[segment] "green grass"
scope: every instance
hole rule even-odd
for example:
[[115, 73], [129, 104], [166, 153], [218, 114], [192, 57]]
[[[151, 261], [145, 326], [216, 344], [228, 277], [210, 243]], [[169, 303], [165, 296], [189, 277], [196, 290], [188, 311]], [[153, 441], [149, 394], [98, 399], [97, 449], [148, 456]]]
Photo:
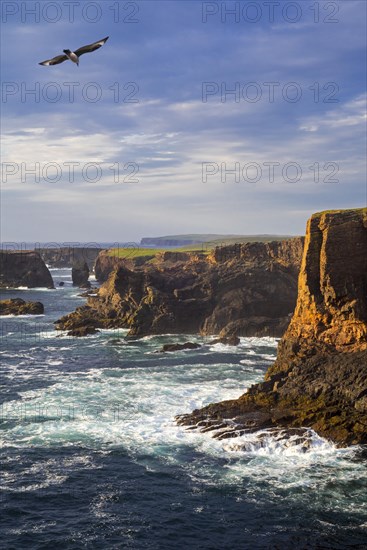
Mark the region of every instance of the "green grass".
[[255, 236], [232, 237], [232, 236], [212, 241], [178, 247], [145, 248], [140, 248], [139, 246], [122, 248], [110, 249], [108, 253], [111, 256], [128, 259], [149, 258], [149, 257], [153, 258], [158, 254], [166, 251], [173, 252], [183, 252], [208, 254], [217, 246], [226, 246], [239, 243], [254, 242], [270, 242], [278, 239], [278, 241], [293, 238], [290, 236], [260, 235], [253, 235]]
[[135, 248], [129, 247], [124, 248], [119, 248], [109, 249], [108, 253], [110, 256], [114, 256], [119, 258], [134, 259], [142, 257], [149, 257], [149, 256], [153, 257], [160, 253], [166, 250], [162, 248], [141, 248], [137, 247]]
[[346, 212], [359, 212], [365, 214], [367, 214], [367, 207], [361, 207], [363, 208], [343, 209], [326, 210], [315, 213], [312, 217], [319, 217], [325, 214], [348, 213]]

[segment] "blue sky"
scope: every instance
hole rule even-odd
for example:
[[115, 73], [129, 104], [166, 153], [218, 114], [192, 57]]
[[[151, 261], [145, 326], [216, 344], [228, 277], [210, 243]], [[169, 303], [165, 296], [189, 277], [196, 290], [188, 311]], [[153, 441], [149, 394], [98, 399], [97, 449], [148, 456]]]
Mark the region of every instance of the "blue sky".
[[[307, 218], [317, 210], [366, 206], [366, 56], [366, 0], [273, 2], [274, 18], [269, 15], [269, 3], [264, 0], [235, 2], [167, 1], [105, 2], [74, 1], [74, 16], [65, 2], [2, 2], [2, 241], [137, 241], [144, 236], [184, 233], [275, 234], [303, 234]], [[53, 67], [40, 66], [38, 62], [107, 36], [111, 37], [102, 49], [81, 57], [79, 68], [69, 61]], [[202, 100], [205, 89], [213, 91]]]

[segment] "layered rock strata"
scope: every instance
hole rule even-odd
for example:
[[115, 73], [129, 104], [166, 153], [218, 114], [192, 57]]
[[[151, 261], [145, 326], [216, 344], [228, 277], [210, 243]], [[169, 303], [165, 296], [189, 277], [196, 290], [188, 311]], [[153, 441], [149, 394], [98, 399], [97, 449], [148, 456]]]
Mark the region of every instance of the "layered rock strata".
[[154, 262], [146, 261], [141, 265], [131, 264], [127, 266], [125, 261], [118, 258], [107, 259], [105, 252], [101, 257], [99, 266], [104, 261], [104, 269], [109, 270], [114, 265], [107, 281], [100, 289], [97, 297], [89, 297], [87, 304], [57, 321], [57, 328], [70, 330], [84, 326], [108, 328], [129, 328], [129, 336], [169, 333], [207, 334], [219, 334], [223, 336], [282, 335], [287, 327], [296, 302], [297, 278], [302, 255], [303, 238], [295, 238], [288, 241], [265, 243], [249, 243], [218, 248], [209, 256], [171, 252], [166, 252], [155, 257]]
[[303, 258], [299, 277], [297, 305], [289, 326], [279, 345], [276, 363], [268, 370], [264, 382], [251, 387], [239, 399], [213, 404], [189, 414], [178, 417], [178, 423], [211, 432], [220, 438], [232, 437], [265, 428], [312, 428], [319, 434], [341, 445], [367, 444], [367, 208], [353, 210], [324, 212], [313, 215], [308, 222]]

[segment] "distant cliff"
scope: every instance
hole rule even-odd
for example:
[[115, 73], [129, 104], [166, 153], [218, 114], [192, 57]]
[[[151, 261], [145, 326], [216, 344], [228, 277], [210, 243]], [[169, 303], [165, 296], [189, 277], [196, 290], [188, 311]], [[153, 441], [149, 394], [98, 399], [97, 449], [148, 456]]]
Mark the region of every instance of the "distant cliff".
[[302, 255], [303, 238], [295, 238], [288, 241], [267, 243], [250, 243], [216, 248], [210, 256], [175, 252], [164, 252], [156, 256], [154, 263], [146, 261], [141, 265], [131, 261], [110, 257], [105, 253], [99, 255], [96, 265], [98, 277], [109, 273], [108, 281], [100, 289], [97, 297], [89, 297], [87, 305], [58, 321], [57, 328], [71, 329], [88, 324], [95, 327], [116, 327], [129, 328], [129, 336], [168, 333], [193, 333], [231, 335], [282, 335], [287, 327], [296, 302], [297, 279]]
[[90, 270], [92, 270], [97, 257], [101, 250], [101, 248], [85, 247], [57, 247], [53, 248], [39, 248], [36, 250], [41, 256], [45, 263], [51, 267], [56, 268], [71, 268], [74, 263], [86, 262]]
[[[181, 424], [208, 428], [221, 425], [221, 431], [215, 435], [223, 438], [264, 428], [286, 427], [290, 428], [311, 427], [320, 434], [342, 445], [362, 443], [367, 443], [367, 209], [325, 212], [313, 215], [308, 223], [303, 258], [299, 277], [297, 305], [290, 324], [280, 343], [276, 362], [268, 371], [264, 382], [254, 385], [239, 399], [210, 405], [178, 419]], [[236, 419], [230, 424], [226, 419]]]
[[[209, 244], [211, 249], [215, 246], [225, 246], [237, 243], [258, 242], [268, 242], [285, 240], [289, 240], [292, 236], [278, 235], [271, 235], [267, 234], [259, 235], [242, 235], [220, 234], [186, 234], [182, 235], [175, 235], [156, 237], [145, 237], [141, 239], [141, 245], [159, 248], [170, 247], [180, 247], [190, 245], [198, 245], [203, 244], [203, 249], [206, 250]], [[201, 248], [199, 245], [197, 249]]]
[[30, 288], [41, 287], [54, 288], [52, 277], [48, 269], [39, 254], [33, 251], [0, 251], [0, 287], [14, 287], [25, 286]]

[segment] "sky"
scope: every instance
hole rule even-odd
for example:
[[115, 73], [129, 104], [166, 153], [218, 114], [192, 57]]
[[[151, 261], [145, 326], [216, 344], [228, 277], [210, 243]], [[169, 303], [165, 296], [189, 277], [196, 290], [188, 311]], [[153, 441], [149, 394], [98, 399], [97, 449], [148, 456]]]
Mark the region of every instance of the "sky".
[[[204, 2], [195, 0], [105, 1], [2, 1], [2, 101], [1, 241], [6, 242], [138, 242], [142, 237], [190, 233], [250, 234], [304, 234], [307, 218], [316, 211], [367, 206], [366, 163], [366, 0], [308, 1], [269, 0]], [[95, 52], [81, 56], [79, 67], [70, 61], [54, 66], [40, 66], [39, 62], [108, 36], [106, 44]]]

